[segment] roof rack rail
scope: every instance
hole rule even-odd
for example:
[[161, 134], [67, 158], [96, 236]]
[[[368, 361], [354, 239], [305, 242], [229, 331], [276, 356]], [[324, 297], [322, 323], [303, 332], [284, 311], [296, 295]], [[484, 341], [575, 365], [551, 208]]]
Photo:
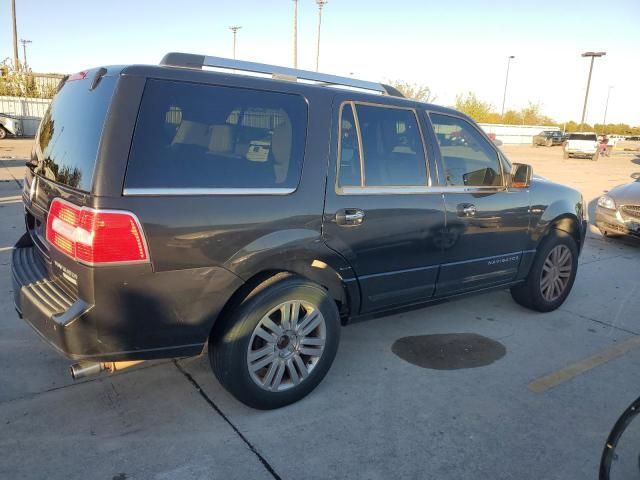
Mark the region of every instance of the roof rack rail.
[[393, 87], [379, 83], [315, 72], [259, 63], [209, 56], [185, 53], [172, 52], [165, 55], [159, 65], [166, 66], [199, 69], [209, 67], [266, 74], [270, 75], [275, 79], [296, 81], [299, 79], [313, 81], [332, 86], [345, 86], [360, 89], [374, 91], [390, 96], [403, 97], [402, 93]]

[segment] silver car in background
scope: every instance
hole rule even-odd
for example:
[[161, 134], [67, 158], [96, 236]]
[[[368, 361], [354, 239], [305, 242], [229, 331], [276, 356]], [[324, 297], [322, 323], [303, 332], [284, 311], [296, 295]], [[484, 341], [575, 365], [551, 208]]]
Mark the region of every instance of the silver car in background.
[[596, 225], [604, 235], [628, 235], [640, 238], [640, 179], [633, 182], [616, 187], [598, 199], [596, 210]]

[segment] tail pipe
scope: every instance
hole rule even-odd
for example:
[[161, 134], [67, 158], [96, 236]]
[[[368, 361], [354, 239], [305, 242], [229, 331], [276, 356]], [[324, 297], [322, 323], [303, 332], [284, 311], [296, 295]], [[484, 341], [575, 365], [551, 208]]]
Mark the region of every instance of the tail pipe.
[[98, 362], [82, 361], [70, 366], [70, 372], [73, 379], [77, 380], [88, 377], [94, 376], [106, 371], [112, 373], [134, 366], [143, 362], [143, 360], [137, 361], [104, 362]]

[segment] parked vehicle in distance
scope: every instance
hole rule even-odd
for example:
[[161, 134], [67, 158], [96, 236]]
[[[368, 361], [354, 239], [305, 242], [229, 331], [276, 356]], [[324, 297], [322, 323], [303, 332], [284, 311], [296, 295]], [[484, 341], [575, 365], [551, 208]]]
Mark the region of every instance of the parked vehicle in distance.
[[11, 136], [22, 136], [22, 122], [21, 120], [10, 115], [4, 113], [0, 113], [0, 139], [8, 138], [6, 137]]
[[613, 147], [619, 142], [625, 140], [625, 137], [621, 135], [617, 135], [613, 134], [615, 135], [609, 135], [607, 136], [609, 140], [608, 145], [608, 146]]
[[562, 132], [555, 130], [546, 130], [541, 132], [537, 135], [533, 136], [532, 141], [533, 146], [545, 146], [549, 147], [557, 145], [562, 145], [564, 140]]
[[596, 210], [596, 225], [605, 236], [613, 236], [626, 235], [640, 238], [640, 179], [636, 181], [616, 187], [600, 197], [598, 200]]
[[573, 133], [570, 133], [563, 146], [565, 159], [575, 156], [589, 157], [595, 161], [598, 159], [598, 153], [599, 145], [598, 138], [595, 132], [577, 132]]
[[[27, 231], [15, 246], [12, 262], [15, 302], [18, 311], [58, 352], [79, 362], [71, 367], [74, 378], [120, 369], [144, 360], [198, 355], [207, 350], [214, 374], [236, 398], [257, 409], [276, 408], [297, 401], [312, 391], [329, 370], [338, 347], [341, 327], [353, 320], [473, 292], [510, 288], [514, 300], [540, 313], [556, 309], [567, 299], [575, 278], [586, 229], [586, 209], [579, 191], [533, 176], [529, 165], [512, 164], [469, 117], [452, 109], [410, 100], [382, 84], [280, 67], [198, 55], [171, 53], [157, 66], [102, 67], [72, 75], [63, 82], [41, 124], [25, 177], [23, 196]], [[277, 78], [258, 78], [240, 72], [264, 73]], [[202, 71], [203, 66], [231, 71]]]

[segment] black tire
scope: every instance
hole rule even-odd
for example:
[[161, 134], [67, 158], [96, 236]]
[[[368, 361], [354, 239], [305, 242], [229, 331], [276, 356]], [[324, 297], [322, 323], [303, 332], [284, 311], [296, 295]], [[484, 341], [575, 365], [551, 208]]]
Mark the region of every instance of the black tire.
[[[538, 248], [534, 261], [526, 280], [522, 283], [511, 288], [511, 294], [514, 300], [519, 304], [530, 309], [541, 312], [548, 312], [557, 309], [565, 301], [571, 290], [577, 273], [578, 251], [576, 243], [572, 236], [560, 230], [552, 229], [545, 239], [543, 240]], [[543, 295], [541, 286], [542, 280], [542, 273], [545, 262], [553, 249], [561, 244], [569, 248], [572, 258], [571, 270], [567, 283], [559, 297], [551, 301], [547, 300]]]
[[0, 127], [0, 140], [5, 139], [7, 136], [8, 135], [6, 130], [1, 126]]
[[[329, 370], [337, 351], [340, 334], [340, 316], [335, 302], [322, 287], [303, 278], [290, 274], [278, 274], [255, 288], [224, 318], [219, 321], [209, 340], [209, 358], [212, 369], [221, 384], [240, 401], [253, 408], [266, 410], [282, 407], [300, 400], [312, 391], [321, 381]], [[248, 364], [248, 352], [254, 331], [266, 315], [275, 308], [287, 301], [297, 301], [308, 302], [324, 316], [325, 326], [324, 349], [317, 362], [305, 378], [296, 385], [290, 384], [288, 389], [281, 391], [269, 391], [257, 384], [252, 377]]]

